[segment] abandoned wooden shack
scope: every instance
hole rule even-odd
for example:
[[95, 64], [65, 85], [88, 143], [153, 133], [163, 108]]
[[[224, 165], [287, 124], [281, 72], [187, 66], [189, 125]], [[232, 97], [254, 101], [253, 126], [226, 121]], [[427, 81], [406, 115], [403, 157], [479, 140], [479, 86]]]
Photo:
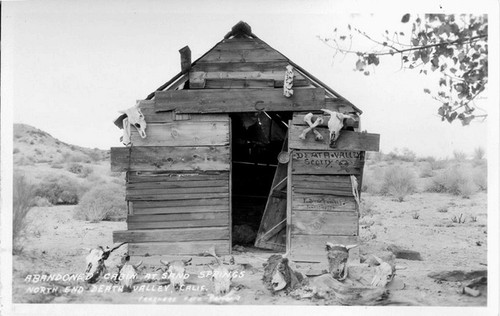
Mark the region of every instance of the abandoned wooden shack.
[[[291, 260], [318, 262], [326, 261], [325, 242], [355, 244], [359, 234], [359, 197], [366, 151], [378, 151], [379, 135], [359, 131], [361, 110], [295, 63], [254, 35], [248, 24], [239, 21], [219, 43], [193, 63], [188, 46], [181, 50], [181, 72], [137, 104], [147, 121], [147, 137], [142, 139], [133, 127], [130, 146], [111, 148], [112, 171], [126, 171], [126, 198], [129, 209], [126, 231], [114, 231], [114, 242], [128, 242], [130, 255], [197, 255], [215, 246], [217, 254], [230, 254], [234, 244], [252, 244], [259, 248], [289, 253]], [[330, 146], [328, 120], [322, 109], [327, 109], [352, 116], [342, 121], [344, 125], [334, 148]], [[313, 113], [312, 122], [322, 117], [324, 122], [305, 135], [301, 135], [310, 124], [304, 120], [307, 113]], [[241, 240], [242, 230], [246, 239]]]

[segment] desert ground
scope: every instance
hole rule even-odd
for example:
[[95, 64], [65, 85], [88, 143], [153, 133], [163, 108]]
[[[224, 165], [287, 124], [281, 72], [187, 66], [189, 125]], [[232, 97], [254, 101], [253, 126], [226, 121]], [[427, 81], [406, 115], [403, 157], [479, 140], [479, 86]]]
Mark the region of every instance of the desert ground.
[[[89, 215], [82, 215], [86, 193], [99, 186], [123, 187], [124, 175], [111, 173], [106, 153], [95, 150], [86, 150], [61, 143], [24, 126], [15, 130], [14, 168], [15, 174], [22, 174], [28, 183], [35, 187], [64, 178], [70, 179], [63, 184], [77, 186], [79, 190], [66, 189], [66, 193], [55, 199], [38, 196], [29, 208], [13, 256], [13, 303], [105, 303], [128, 304], [256, 304], [339, 305], [334, 299], [319, 297], [301, 297], [271, 293], [263, 283], [264, 262], [274, 253], [246, 245], [234, 245], [232, 256], [245, 276], [233, 279], [231, 292], [223, 297], [214, 297], [210, 279], [197, 277], [207, 268], [204, 264], [187, 266], [187, 273], [191, 275], [186, 281], [186, 290], [177, 292], [170, 288], [160, 292], [157, 287], [165, 283], [143, 279], [146, 274], [154, 272], [162, 265], [146, 258], [139, 270], [137, 288], [129, 294], [110, 290], [111, 281], [101, 280], [93, 286], [81, 281], [45, 281], [35, 282], [34, 275], [81, 274], [85, 269], [86, 248], [112, 245], [112, 231], [126, 229], [126, 224], [118, 213], [107, 214], [102, 220], [89, 220]], [[479, 153], [470, 158], [459, 152], [452, 158], [439, 160], [430, 157], [418, 158], [407, 150], [386, 155], [369, 155], [365, 168], [360, 208], [360, 234], [359, 255], [361, 266], [371, 253], [385, 258], [391, 245], [419, 252], [422, 260], [395, 259], [396, 279], [405, 286], [390, 290], [390, 300], [428, 306], [487, 306], [487, 294], [485, 286], [481, 286], [478, 297], [462, 293], [462, 286], [469, 280], [438, 280], [428, 276], [434, 272], [487, 270], [487, 212], [486, 161]], [[112, 254], [106, 263], [112, 273], [127, 249], [125, 244]], [[300, 272], [325, 268], [297, 262], [292, 267]], [[391, 186], [389, 181], [394, 175], [403, 181]], [[37, 138], [37, 146], [29, 145], [33, 137]], [[78, 204], [70, 203], [74, 196], [78, 197]], [[39, 147], [40, 139], [45, 140], [45, 147]], [[134, 263], [141, 258], [131, 258]]]

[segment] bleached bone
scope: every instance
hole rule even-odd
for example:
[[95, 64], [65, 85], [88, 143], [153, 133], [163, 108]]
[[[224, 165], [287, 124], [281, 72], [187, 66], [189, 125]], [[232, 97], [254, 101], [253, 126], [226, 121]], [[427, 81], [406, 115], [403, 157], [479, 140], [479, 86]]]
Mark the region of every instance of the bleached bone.
[[383, 261], [379, 258], [377, 256], [373, 255], [374, 259], [380, 264], [376, 267], [376, 271], [371, 283], [372, 286], [380, 287], [384, 287], [393, 280], [393, 279], [395, 275], [395, 266]]
[[294, 92], [292, 89], [293, 85], [293, 66], [289, 65], [286, 67], [284, 82], [283, 89], [283, 95], [288, 98], [292, 97]]
[[133, 288], [133, 286], [137, 279], [139, 266], [142, 265], [142, 261], [134, 265], [129, 262], [129, 258], [127, 254], [126, 259], [124, 264], [121, 268], [118, 275], [118, 279], [122, 287], [124, 292], [131, 292]]
[[211, 280], [214, 286], [214, 295], [223, 295], [229, 292], [231, 284], [232, 277], [232, 273], [223, 263], [220, 258], [216, 255], [215, 251], [215, 247], [211, 247], [209, 251], [206, 252], [206, 254], [211, 256], [216, 259], [217, 266], [213, 267], [214, 266], [207, 266], [212, 270]]
[[125, 242], [112, 248], [106, 247], [105, 249], [101, 246], [89, 250], [89, 254], [85, 257], [86, 263], [86, 271], [85, 269], [86, 277], [86, 281], [89, 283], [96, 283], [100, 276], [106, 273], [107, 269], [106, 270], [105, 260], [107, 260], [110, 254], [115, 250], [122, 246]]
[[330, 119], [329, 120], [328, 125], [330, 140], [330, 147], [334, 148], [335, 146], [336, 148], [336, 142], [340, 134], [340, 131], [344, 125], [344, 119], [350, 118], [354, 119], [355, 118], [351, 115], [347, 115], [339, 112], [333, 111], [326, 109], [322, 109], [323, 112], [330, 115]]
[[304, 116], [304, 120], [309, 126], [309, 127], [303, 130], [303, 131], [299, 136], [299, 138], [304, 140], [306, 137], [307, 133], [308, 133], [312, 130], [315, 134], [315, 139], [318, 141], [323, 139], [323, 137], [315, 128], [319, 125], [323, 123], [323, 118], [319, 116], [313, 124], [312, 120], [313, 114], [309, 113]]
[[176, 291], [179, 291], [185, 284], [186, 269], [185, 267], [191, 263], [192, 258], [185, 260], [177, 260], [169, 262], [164, 260], [160, 259], [160, 263], [166, 266], [167, 270], [166, 269], [167, 277], [173, 286]]
[[122, 143], [127, 146], [130, 145], [131, 126], [134, 126], [137, 130], [141, 138], [147, 138], [146, 131], [147, 124], [144, 116], [139, 108], [139, 102], [137, 102], [136, 105], [128, 109], [118, 112], [123, 114], [116, 120], [122, 120], [122, 123], [118, 125], [124, 130], [123, 135], [121, 138]]
[[345, 280], [348, 275], [348, 266], [347, 266], [349, 255], [349, 250], [357, 246], [358, 245], [353, 245], [333, 244], [327, 241], [326, 246], [327, 256], [329, 267], [328, 265], [328, 270], [332, 277], [340, 281]]

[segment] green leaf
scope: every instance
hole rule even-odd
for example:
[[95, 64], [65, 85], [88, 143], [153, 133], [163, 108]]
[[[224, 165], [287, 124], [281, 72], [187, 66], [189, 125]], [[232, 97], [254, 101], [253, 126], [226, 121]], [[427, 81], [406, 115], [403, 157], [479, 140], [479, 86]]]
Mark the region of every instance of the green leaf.
[[402, 23], [406, 23], [408, 22], [410, 18], [410, 14], [408, 13], [404, 15], [401, 20]]
[[432, 92], [427, 88], [424, 88], [423, 92], [424, 90], [424, 93], [429, 94]]

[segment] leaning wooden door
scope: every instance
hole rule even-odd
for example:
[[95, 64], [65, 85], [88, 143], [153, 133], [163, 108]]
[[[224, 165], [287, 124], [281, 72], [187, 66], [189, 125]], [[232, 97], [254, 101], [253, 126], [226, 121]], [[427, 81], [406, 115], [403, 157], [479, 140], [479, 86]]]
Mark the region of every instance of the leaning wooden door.
[[[278, 165], [273, 180], [266, 205], [257, 235], [256, 239], [255, 246], [261, 248], [279, 251], [285, 251], [286, 247], [286, 219], [287, 197], [287, 165], [286, 161], [279, 159]], [[288, 138], [285, 138], [281, 154], [282, 158], [287, 156], [288, 146]]]

